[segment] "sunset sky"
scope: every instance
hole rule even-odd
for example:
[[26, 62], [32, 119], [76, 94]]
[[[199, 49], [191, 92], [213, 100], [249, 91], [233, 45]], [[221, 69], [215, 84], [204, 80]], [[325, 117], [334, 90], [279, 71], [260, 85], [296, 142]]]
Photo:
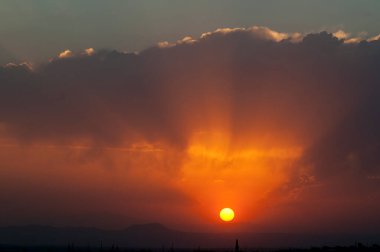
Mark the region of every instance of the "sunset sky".
[[[154, 0], [150, 1], [44, 0], [3, 0], [0, 4], [0, 159], [0, 226], [36, 224], [59, 226], [82, 226], [115, 229], [138, 223], [158, 223], [181, 230], [207, 231], [292, 232], [342, 232], [367, 234], [380, 232], [380, 0], [337, 0], [229, 1], [225, 0], [195, 1]], [[230, 223], [223, 223], [219, 218], [219, 211], [226, 206], [235, 210], [235, 219]]]

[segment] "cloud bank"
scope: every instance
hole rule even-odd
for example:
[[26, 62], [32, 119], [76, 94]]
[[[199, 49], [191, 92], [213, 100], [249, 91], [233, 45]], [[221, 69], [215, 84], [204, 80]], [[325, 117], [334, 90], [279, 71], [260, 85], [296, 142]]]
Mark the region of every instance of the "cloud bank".
[[[378, 38], [358, 39], [345, 32], [305, 34], [277, 32], [265, 27], [227, 28], [205, 33], [198, 39], [187, 37], [174, 43], [164, 42], [138, 53], [88, 49], [78, 54], [66, 50], [46, 64], [33, 68], [26, 64], [5, 66], [0, 69], [0, 130], [2, 154], [0, 161], [2, 171], [0, 200], [10, 207], [1, 210], [1, 216], [11, 216], [4, 223], [44, 222], [70, 223], [70, 218], [63, 216], [62, 207], [72, 214], [96, 211], [129, 215], [132, 220], [153, 220], [170, 222], [167, 216], [154, 214], [162, 208], [182, 220], [196, 208], [202, 217], [199, 225], [213, 222], [213, 214], [222, 204], [234, 204], [241, 214], [241, 222], [248, 222], [266, 230], [286, 230], [290, 228], [309, 231], [331, 229], [369, 232], [377, 231], [380, 189], [379, 145], [380, 141], [380, 85], [380, 43]], [[191, 225], [190, 221], [171, 221], [178, 225]], [[296, 224], [291, 222], [296, 216], [301, 220]]]

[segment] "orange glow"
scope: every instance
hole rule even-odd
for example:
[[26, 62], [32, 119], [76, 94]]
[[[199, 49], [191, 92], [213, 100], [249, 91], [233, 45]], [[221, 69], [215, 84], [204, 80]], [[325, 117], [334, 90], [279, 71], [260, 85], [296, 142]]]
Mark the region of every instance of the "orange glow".
[[234, 211], [230, 208], [224, 208], [220, 211], [219, 215], [221, 220], [223, 220], [225, 222], [229, 222], [233, 220], [235, 216], [235, 215]]
[[[275, 200], [271, 193], [285, 184], [289, 178], [291, 162], [298, 159], [302, 151], [300, 147], [277, 147], [267, 148], [260, 146], [238, 146], [230, 141], [228, 133], [213, 131], [209, 132], [204, 131], [194, 134], [190, 139], [186, 151], [182, 152], [164, 143], [153, 143], [145, 140], [115, 147], [92, 148], [91, 142], [83, 140], [64, 145], [55, 145], [43, 142], [27, 146], [21, 146], [11, 141], [2, 141], [2, 158], [9, 161], [9, 167], [20, 167], [20, 169], [11, 169], [7, 172], [9, 180], [25, 178], [24, 183], [29, 183], [29, 177], [21, 174], [27, 174], [14, 156], [22, 154], [34, 167], [35, 183], [53, 186], [58, 191], [76, 190], [84, 192], [97, 199], [100, 194], [107, 200], [112, 200], [112, 209], [108, 209], [105, 204], [94, 203], [88, 206], [89, 211], [95, 208], [104, 211], [112, 211], [115, 204], [120, 214], [127, 212], [137, 216], [141, 215], [142, 207], [134, 204], [142, 204], [134, 199], [141, 198], [147, 199], [145, 214], [155, 216], [157, 220], [174, 225], [183, 223], [173, 223], [162, 213], [166, 213], [178, 220], [189, 217], [192, 226], [216, 228], [222, 217], [215, 214], [226, 206], [232, 206], [240, 217], [232, 222], [237, 224], [258, 220], [267, 212], [268, 208], [263, 201], [267, 202]], [[54, 163], [54, 169], [50, 169], [49, 163]], [[73, 205], [72, 213], [77, 205]], [[87, 206], [79, 206], [86, 210]], [[195, 212], [197, 217], [191, 217]], [[139, 209], [134, 213], [132, 209]]]
[[203, 209], [204, 219], [211, 223], [215, 223], [214, 213], [226, 205], [233, 205], [239, 213], [239, 221], [245, 222], [254, 219], [261, 213], [265, 212], [265, 207], [261, 202], [267, 199], [269, 194], [286, 183], [291, 172], [290, 167], [291, 162], [299, 158], [303, 149], [299, 147], [276, 147], [275, 144], [272, 148], [256, 147], [238, 147], [233, 145], [228, 139], [228, 134], [218, 133], [210, 133], [202, 132], [194, 137], [187, 150], [187, 157], [184, 161], [181, 171], [182, 176], [180, 182], [180, 188], [199, 202], [199, 209]]

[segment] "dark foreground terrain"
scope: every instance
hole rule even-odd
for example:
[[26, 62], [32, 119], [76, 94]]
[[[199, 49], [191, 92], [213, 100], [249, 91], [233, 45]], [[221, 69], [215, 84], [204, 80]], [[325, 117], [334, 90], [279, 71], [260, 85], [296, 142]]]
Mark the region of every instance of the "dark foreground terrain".
[[125, 229], [110, 231], [93, 228], [69, 228], [42, 226], [29, 226], [7, 227], [0, 228], [0, 252], [82, 252], [123, 252], [127, 251], [136, 252], [172, 252], [176, 251], [193, 252], [209, 252], [213, 251], [222, 252], [277, 251], [380, 251], [379, 242], [380, 236], [375, 234], [369, 235], [335, 235], [263, 233], [195, 233], [173, 230], [158, 224], [148, 224], [144, 225], [136, 225]]
[[340, 246], [330, 247], [326, 246], [322, 247], [300, 248], [284, 248], [280, 249], [260, 248], [256, 248], [241, 250], [236, 250], [231, 248], [219, 249], [204, 249], [200, 248], [192, 249], [161, 248], [152, 249], [152, 248], [147, 249], [141, 248], [121, 248], [117, 246], [106, 247], [102, 248], [80, 247], [72, 247], [72, 245], [68, 245], [67, 247], [38, 246], [31, 247], [23, 246], [14, 246], [0, 245], [0, 252], [326, 252], [337, 252], [341, 251], [344, 252], [367, 251], [371, 251], [375, 252], [380, 251], [380, 246], [376, 244], [369, 246], [365, 246], [359, 243], [355, 245], [349, 246]]

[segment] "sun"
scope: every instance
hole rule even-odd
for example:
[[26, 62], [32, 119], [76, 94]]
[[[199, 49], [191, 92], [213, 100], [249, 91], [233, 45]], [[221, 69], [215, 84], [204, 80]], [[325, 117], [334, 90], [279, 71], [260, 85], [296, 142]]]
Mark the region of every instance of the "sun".
[[221, 209], [221, 210], [219, 214], [221, 220], [227, 222], [229, 222], [233, 220], [235, 216], [235, 215], [234, 211], [230, 208], [225, 208]]

